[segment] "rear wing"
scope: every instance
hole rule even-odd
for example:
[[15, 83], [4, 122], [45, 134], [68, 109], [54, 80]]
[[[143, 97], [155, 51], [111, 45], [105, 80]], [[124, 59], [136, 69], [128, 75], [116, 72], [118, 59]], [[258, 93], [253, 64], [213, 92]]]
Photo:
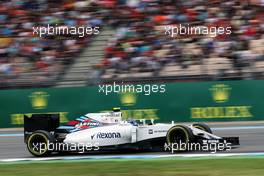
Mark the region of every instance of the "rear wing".
[[32, 114], [32, 116], [30, 116], [24, 115], [24, 141], [26, 142], [28, 138], [28, 136], [37, 130], [44, 130], [50, 132], [54, 132], [55, 129], [59, 127], [60, 123], [60, 119], [59, 114]]

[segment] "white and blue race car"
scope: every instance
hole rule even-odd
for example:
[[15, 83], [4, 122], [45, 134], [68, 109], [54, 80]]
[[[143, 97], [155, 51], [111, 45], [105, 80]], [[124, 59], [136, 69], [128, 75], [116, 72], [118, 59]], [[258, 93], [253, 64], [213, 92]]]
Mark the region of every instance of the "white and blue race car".
[[164, 151], [168, 150], [179, 151], [184, 151], [195, 150], [189, 147], [192, 142], [196, 146], [200, 145], [199, 151], [203, 145], [210, 143], [222, 144], [223, 148], [230, 147], [225, 144], [235, 145], [239, 145], [239, 141], [238, 137], [221, 137], [214, 135], [208, 125], [201, 123], [195, 123], [191, 125], [187, 125], [170, 123], [171, 124], [149, 122], [142, 120], [138, 122], [132, 119], [126, 120], [122, 120], [122, 113], [119, 108], [115, 108], [112, 112], [93, 113], [89, 113], [74, 120], [69, 122], [67, 125], [60, 126], [59, 115], [57, 114], [34, 114], [30, 117], [24, 115], [24, 138], [29, 152], [35, 156], [46, 156], [56, 152], [77, 152], [81, 153], [95, 151], [116, 150], [120, 150], [124, 149], [134, 151], [143, 151], [147, 150], [154, 151]]

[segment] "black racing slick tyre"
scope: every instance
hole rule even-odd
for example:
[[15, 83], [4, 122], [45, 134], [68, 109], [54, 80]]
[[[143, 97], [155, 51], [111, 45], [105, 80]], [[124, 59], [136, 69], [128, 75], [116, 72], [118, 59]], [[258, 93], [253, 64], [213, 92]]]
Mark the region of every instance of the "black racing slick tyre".
[[188, 151], [188, 144], [194, 141], [194, 136], [191, 129], [188, 127], [184, 125], [178, 125], [171, 127], [168, 131], [166, 137], [166, 141], [167, 143], [173, 151], [179, 151], [177, 152], [184, 151]]
[[53, 142], [53, 137], [49, 132], [42, 130], [38, 130], [34, 132], [28, 137], [27, 144], [28, 151], [33, 155], [39, 157], [47, 156], [51, 154], [51, 152], [53, 151], [49, 150], [48, 145]]
[[199, 129], [211, 134], [213, 134], [212, 130], [211, 129], [207, 124], [203, 123], [194, 123], [192, 126]]

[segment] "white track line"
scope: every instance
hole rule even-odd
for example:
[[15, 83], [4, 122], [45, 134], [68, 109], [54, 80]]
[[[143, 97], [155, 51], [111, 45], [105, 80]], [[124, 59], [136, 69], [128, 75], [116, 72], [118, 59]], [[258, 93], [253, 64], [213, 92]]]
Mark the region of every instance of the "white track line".
[[56, 157], [36, 158], [19, 158], [5, 159], [1, 159], [0, 162], [14, 162], [33, 161], [42, 161], [61, 160], [93, 160], [112, 159], [140, 159], [169, 158], [175, 157], [176, 158], [191, 158], [216, 157], [221, 157], [240, 156], [264, 156], [264, 152], [256, 152], [252, 153], [228, 153], [200, 154], [182, 154], [154, 155], [121, 155], [101, 156], [82, 156]]

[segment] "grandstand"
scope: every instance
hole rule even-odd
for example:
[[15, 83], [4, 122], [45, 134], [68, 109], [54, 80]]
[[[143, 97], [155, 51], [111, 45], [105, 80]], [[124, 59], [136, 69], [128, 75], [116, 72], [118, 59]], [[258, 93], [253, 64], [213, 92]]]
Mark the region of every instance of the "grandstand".
[[[264, 21], [263, 2], [258, 0], [250, 1], [244, 1], [230, 0], [226, 1], [214, 0], [209, 2], [202, 0], [195, 1], [171, 0], [162, 1], [158, 0], [77, 0], [64, 0], [60, 1], [50, 0], [35, 1], [23, 0], [19, 1], [15, 0], [11, 1], [3, 0], [0, 4], [0, 88], [67, 86], [80, 86], [104, 82], [121, 81], [167, 81], [253, 79], [263, 79], [264, 65]], [[183, 24], [211, 26], [232, 26], [232, 35], [219, 35], [215, 37], [208, 35], [200, 35], [169, 37], [159, 30], [163, 25], [176, 25]], [[80, 26], [85, 25], [92, 26], [96, 25], [100, 26], [100, 35], [94, 36], [87, 36], [82, 38], [72, 35], [47, 36], [43, 37], [34, 36], [32, 32], [32, 26], [40, 26], [45, 24], [70, 26], [75, 25]]]

